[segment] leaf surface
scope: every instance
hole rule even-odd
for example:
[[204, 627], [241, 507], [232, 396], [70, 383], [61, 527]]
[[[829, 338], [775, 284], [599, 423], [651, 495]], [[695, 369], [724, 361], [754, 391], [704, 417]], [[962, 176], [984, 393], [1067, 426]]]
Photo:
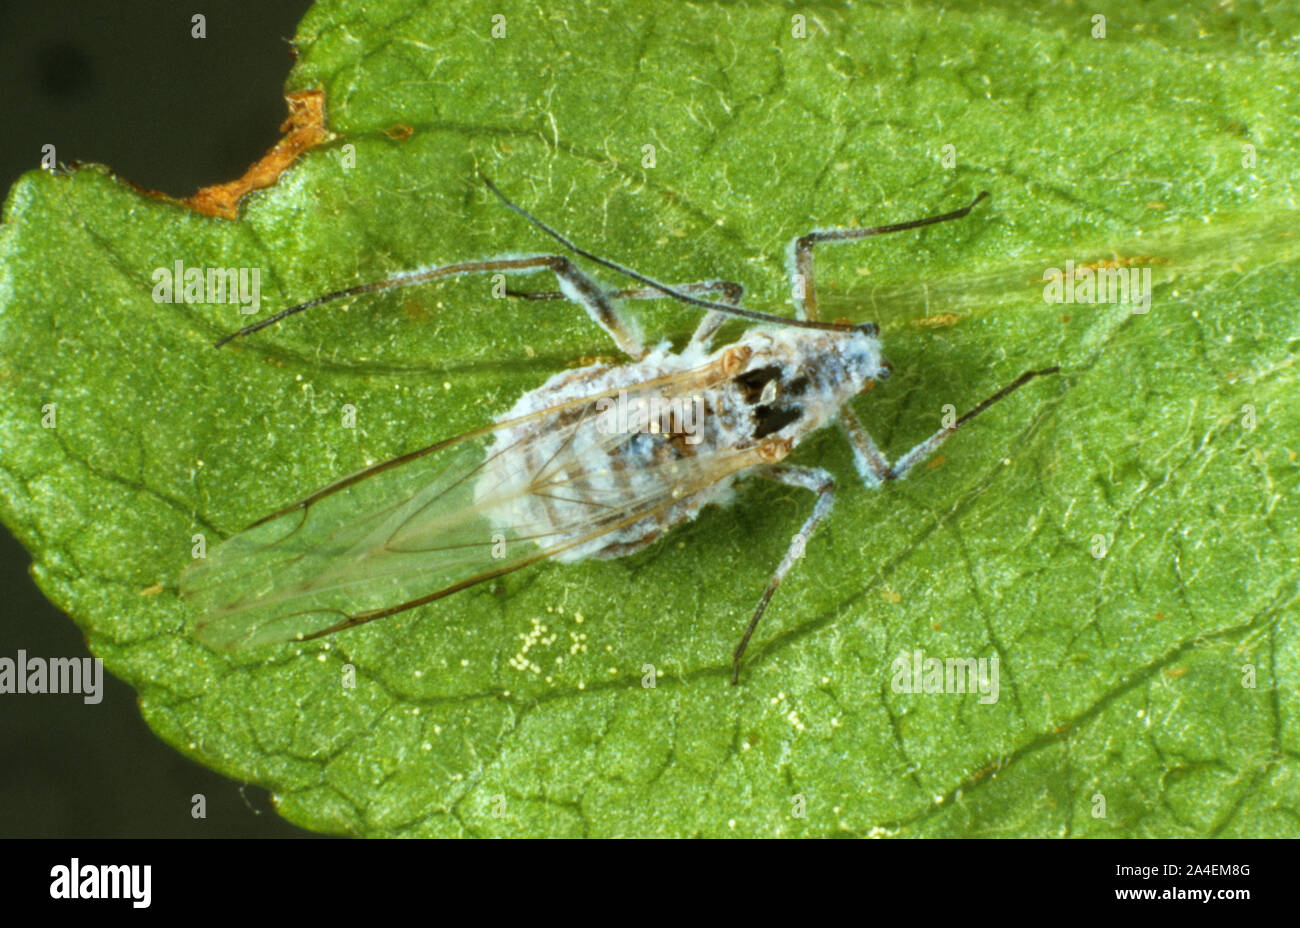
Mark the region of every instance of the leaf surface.
[[[234, 223], [147, 199], [103, 171], [26, 175], [8, 194], [0, 240], [0, 514], [32, 553], [40, 587], [83, 626], [94, 653], [139, 691], [142, 713], [159, 735], [205, 765], [273, 789], [282, 815], [310, 829], [368, 835], [1297, 835], [1297, 511], [1297, 149], [1297, 13], [1286, 3], [1187, 12], [1180, 3], [1148, 4], [1095, 39], [1089, 16], [1068, 7], [1024, 16], [1018, 4], [913, 5], [904, 10], [803, 6], [805, 37], [786, 4], [642, 5], [615, 12], [593, 4], [367, 2], [320, 4], [302, 21], [290, 90], [324, 88], [334, 140], [307, 154], [271, 188], [247, 196]], [[492, 300], [489, 279], [464, 279], [322, 307], [216, 352], [211, 341], [248, 321], [234, 306], [154, 302], [155, 268], [260, 268], [261, 312], [403, 269], [552, 247], [483, 191], [479, 168], [526, 207], [595, 251], [672, 283], [725, 277], [746, 285], [748, 307], [788, 312], [785, 245], [811, 228], [899, 221], [954, 208], [984, 188], [995, 195], [965, 221], [818, 251], [818, 281], [832, 315], [879, 320], [895, 376], [853, 406], [892, 457], [1029, 368], [1060, 363], [1062, 375], [1027, 387], [959, 432], [932, 466], [877, 493], [859, 486], [843, 439], [828, 430], [794, 457], [838, 477], [836, 511], [774, 598], [737, 689], [727, 686], [729, 655], [766, 581], [812, 504], [808, 493], [757, 483], [632, 558], [532, 569], [327, 640], [226, 656], [195, 642], [176, 586], [197, 532], [215, 540], [356, 469], [487, 423], [559, 369], [614, 350], [582, 312], [566, 303]], [[1044, 269], [1119, 257], [1153, 269], [1152, 306], [1045, 303]], [[998, 658], [998, 695], [899, 692], [896, 659]], [[657, 301], [630, 304], [650, 335], [682, 339], [697, 316]]]

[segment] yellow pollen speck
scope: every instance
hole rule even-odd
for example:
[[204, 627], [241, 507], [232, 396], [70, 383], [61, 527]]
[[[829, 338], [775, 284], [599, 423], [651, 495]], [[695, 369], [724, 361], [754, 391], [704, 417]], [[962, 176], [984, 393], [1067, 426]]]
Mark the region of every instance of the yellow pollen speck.
[[530, 631], [518, 635], [522, 642], [521, 649], [507, 662], [514, 668], [522, 672], [528, 671], [534, 674], [541, 674], [541, 668], [536, 662], [528, 658], [529, 651], [536, 646], [548, 646], [554, 643], [558, 636], [554, 635], [546, 636], [547, 627], [534, 618]]

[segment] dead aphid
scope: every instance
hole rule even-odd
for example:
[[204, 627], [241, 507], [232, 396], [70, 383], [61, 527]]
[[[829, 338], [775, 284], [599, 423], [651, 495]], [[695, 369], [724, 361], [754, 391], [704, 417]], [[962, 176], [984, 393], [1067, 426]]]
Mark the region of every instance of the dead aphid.
[[[812, 232], [793, 242], [795, 319], [742, 309], [740, 285], [720, 280], [671, 287], [581, 249], [519, 208], [483, 178], [506, 205], [575, 253], [641, 283], [639, 290], [605, 291], [561, 254], [500, 258], [422, 269], [317, 297], [225, 337], [219, 345], [331, 300], [465, 274], [552, 272], [563, 296], [583, 307], [632, 361], [621, 365], [599, 363], [558, 373], [523, 397], [496, 422], [358, 472], [256, 523], [191, 564], [181, 578], [181, 591], [203, 612], [195, 631], [210, 647], [233, 648], [315, 638], [409, 609], [540, 561], [619, 557], [637, 551], [713, 503], [727, 502], [735, 480], [756, 475], [813, 493], [815, 504], [765, 588], [732, 658], [732, 682], [737, 683], [741, 657], [773, 594], [832, 506], [834, 481], [826, 470], [783, 462], [807, 435], [838, 422], [851, 443], [859, 477], [871, 489], [904, 477], [965, 423], [1031, 379], [1058, 369], [1031, 370], [890, 463], [858, 421], [847, 402], [889, 376], [876, 325], [819, 321], [812, 263], [814, 245], [909, 230], [964, 217], [987, 193], [957, 211], [894, 225]], [[666, 342], [647, 349], [636, 324], [621, 313], [613, 300], [667, 296], [707, 311], [686, 348], [675, 354]], [[732, 316], [759, 323], [726, 347], [710, 350], [714, 333]]]

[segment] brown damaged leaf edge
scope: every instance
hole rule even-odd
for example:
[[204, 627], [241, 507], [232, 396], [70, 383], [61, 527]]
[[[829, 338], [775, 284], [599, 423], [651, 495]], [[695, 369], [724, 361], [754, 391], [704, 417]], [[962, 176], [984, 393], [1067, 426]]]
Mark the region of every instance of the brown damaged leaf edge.
[[317, 88], [287, 95], [285, 99], [290, 114], [280, 128], [283, 138], [237, 180], [203, 188], [189, 197], [177, 199], [155, 191], [138, 188], [148, 195], [178, 203], [205, 215], [232, 220], [237, 219], [239, 202], [248, 192], [272, 186], [281, 174], [303, 153], [335, 137], [328, 129], [325, 122], [325, 95], [322, 89]]
[[334, 137], [325, 126], [325, 94], [318, 88], [287, 95], [285, 99], [290, 114], [280, 128], [283, 138], [237, 180], [204, 188], [179, 202], [201, 213], [233, 220], [237, 218], [239, 201], [250, 191], [272, 186], [281, 174], [303, 153]]

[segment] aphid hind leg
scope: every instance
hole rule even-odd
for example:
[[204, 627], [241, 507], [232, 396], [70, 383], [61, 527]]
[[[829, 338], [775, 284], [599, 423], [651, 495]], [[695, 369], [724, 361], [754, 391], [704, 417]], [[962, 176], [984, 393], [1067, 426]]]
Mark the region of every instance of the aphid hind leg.
[[[964, 217], [983, 199], [990, 195], [982, 190], [968, 206], [951, 212], [921, 219], [866, 228], [842, 228], [813, 231], [796, 239], [791, 243], [793, 276], [791, 281], [796, 317], [802, 320], [818, 320], [818, 314], [813, 257], [813, 247], [818, 243], [849, 241], [889, 233], [905, 231]], [[803, 285], [795, 286], [799, 281]]]
[[[674, 290], [686, 293], [720, 293], [720, 302], [739, 307], [744, 293], [743, 285], [732, 281], [718, 280], [671, 285]], [[723, 312], [711, 311], [704, 316], [691, 339], [691, 344], [699, 344], [707, 347], [716, 331], [729, 319]], [[665, 299], [667, 295], [656, 289], [645, 287], [607, 291], [605, 296], [620, 299]], [[508, 296], [529, 300], [551, 300], [564, 298], [565, 294], [558, 291], [526, 292], [506, 290]]]
[[768, 466], [758, 471], [758, 475], [793, 487], [806, 489], [818, 495], [812, 512], [798, 532], [792, 538], [789, 548], [769, 581], [741, 640], [733, 654], [731, 684], [737, 685], [739, 677], [740, 661], [751, 638], [774, 593], [793, 564], [803, 556], [805, 545], [821, 522], [831, 510], [834, 502], [834, 481], [829, 473], [821, 469], [778, 464]]
[[853, 413], [846, 407], [841, 412], [840, 423], [852, 447], [856, 467], [863, 482], [870, 488], [877, 488], [884, 482], [904, 479], [914, 467], [928, 458], [953, 434], [963, 425], [1034, 378], [1059, 372], [1059, 366], [1044, 369], [1027, 371], [1016, 380], [983, 400], [956, 420], [952, 426], [942, 428], [909, 450], [891, 464]]

